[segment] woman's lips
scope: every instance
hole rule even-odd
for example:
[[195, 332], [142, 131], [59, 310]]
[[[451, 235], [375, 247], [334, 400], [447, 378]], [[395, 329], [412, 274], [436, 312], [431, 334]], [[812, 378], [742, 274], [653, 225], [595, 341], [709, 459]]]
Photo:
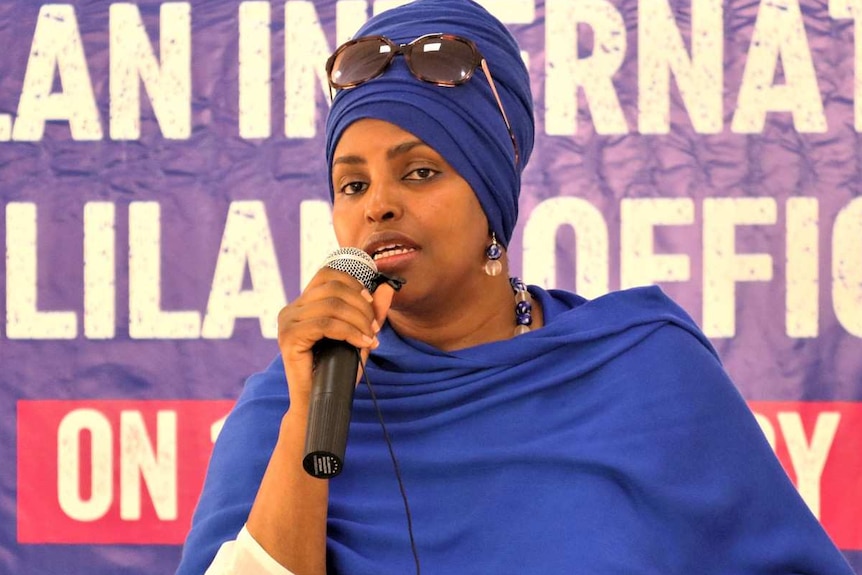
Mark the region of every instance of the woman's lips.
[[377, 232], [367, 239], [363, 248], [372, 258], [381, 272], [395, 271], [397, 268], [401, 268], [415, 258], [420, 248], [409, 236], [393, 230]]

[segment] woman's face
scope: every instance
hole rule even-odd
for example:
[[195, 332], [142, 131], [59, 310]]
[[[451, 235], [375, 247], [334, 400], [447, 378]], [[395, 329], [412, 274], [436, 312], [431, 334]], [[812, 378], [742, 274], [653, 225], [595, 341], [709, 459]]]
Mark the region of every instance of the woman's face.
[[488, 221], [470, 185], [433, 149], [413, 135], [392, 124], [380, 120], [364, 119], [352, 124], [343, 134], [335, 150], [332, 173], [334, 193], [333, 222], [339, 246], [359, 247], [371, 255], [382, 273], [404, 278], [408, 281], [398, 299], [420, 300], [469, 287], [471, 282], [478, 286], [483, 275], [484, 251], [488, 243]]

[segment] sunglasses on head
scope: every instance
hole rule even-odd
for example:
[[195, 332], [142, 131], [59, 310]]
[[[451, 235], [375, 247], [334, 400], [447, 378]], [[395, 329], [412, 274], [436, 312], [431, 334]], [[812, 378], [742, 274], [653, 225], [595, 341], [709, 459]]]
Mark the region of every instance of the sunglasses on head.
[[422, 36], [406, 44], [396, 44], [384, 36], [367, 36], [348, 41], [337, 48], [327, 61], [326, 68], [331, 97], [335, 97], [332, 91], [352, 88], [381, 75], [391, 63], [397, 54], [403, 54], [409, 70], [417, 79], [440, 86], [457, 86], [468, 81], [480, 66], [488, 81], [501, 113], [514, 148], [515, 165], [519, 165], [519, 152], [515, 137], [487, 63], [471, 40], [456, 35], [436, 33]]

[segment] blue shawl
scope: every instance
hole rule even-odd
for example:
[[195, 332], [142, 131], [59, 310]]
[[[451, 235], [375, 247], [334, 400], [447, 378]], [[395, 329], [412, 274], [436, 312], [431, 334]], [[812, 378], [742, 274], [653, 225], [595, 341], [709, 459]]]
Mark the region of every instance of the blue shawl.
[[[381, 345], [369, 360], [367, 372], [377, 396], [401, 468], [423, 572], [431, 574], [734, 574], [799, 573], [829, 575], [853, 574], [787, 478], [744, 401], [725, 374], [710, 343], [686, 314], [655, 287], [613, 293], [589, 302], [569, 293], [530, 288], [545, 312], [546, 326], [516, 338], [447, 353], [403, 338], [387, 327], [381, 332]], [[356, 393], [344, 472], [329, 482], [328, 565], [330, 574], [404, 574], [414, 572], [404, 508], [380, 426], [365, 384]], [[201, 574], [223, 541], [234, 538], [244, 523], [275, 442], [288, 399], [282, 363], [276, 359], [266, 371], [251, 377], [218, 439], [178, 574]]]

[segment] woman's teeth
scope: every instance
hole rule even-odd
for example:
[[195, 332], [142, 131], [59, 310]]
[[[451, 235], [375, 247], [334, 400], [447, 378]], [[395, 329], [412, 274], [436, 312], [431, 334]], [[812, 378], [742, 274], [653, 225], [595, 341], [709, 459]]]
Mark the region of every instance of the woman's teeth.
[[387, 248], [374, 253], [373, 258], [375, 261], [384, 258], [408, 253], [414, 251], [413, 249], [398, 247], [391, 248]]

